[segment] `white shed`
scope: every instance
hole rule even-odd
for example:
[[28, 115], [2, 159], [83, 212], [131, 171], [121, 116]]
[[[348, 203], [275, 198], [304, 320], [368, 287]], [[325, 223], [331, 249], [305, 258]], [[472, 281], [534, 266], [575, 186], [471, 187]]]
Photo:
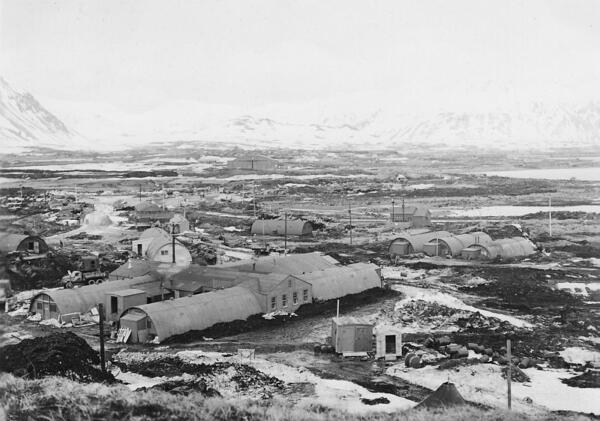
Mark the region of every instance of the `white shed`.
[[386, 325], [375, 327], [376, 349], [376, 358], [385, 358], [385, 360], [396, 360], [397, 358], [402, 356], [402, 333], [400, 328], [398, 327]]

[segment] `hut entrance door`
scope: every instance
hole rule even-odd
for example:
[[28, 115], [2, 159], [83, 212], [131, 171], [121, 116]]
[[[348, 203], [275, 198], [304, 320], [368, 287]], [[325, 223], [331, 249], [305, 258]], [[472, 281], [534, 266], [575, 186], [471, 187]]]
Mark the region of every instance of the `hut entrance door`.
[[386, 335], [385, 338], [385, 353], [388, 354], [396, 354], [396, 336], [394, 335]]

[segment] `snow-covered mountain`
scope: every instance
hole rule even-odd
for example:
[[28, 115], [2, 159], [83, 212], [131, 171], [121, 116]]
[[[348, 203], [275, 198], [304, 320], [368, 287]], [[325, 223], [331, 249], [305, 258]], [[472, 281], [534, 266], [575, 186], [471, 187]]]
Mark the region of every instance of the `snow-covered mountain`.
[[356, 94], [327, 100], [315, 100], [304, 103], [263, 105], [259, 107], [242, 107], [206, 104], [192, 101], [169, 102], [143, 112], [126, 112], [109, 104], [64, 102], [48, 99], [43, 100], [71, 127], [71, 131], [56, 117], [41, 106], [31, 95], [15, 92], [0, 78], [0, 141], [18, 142], [22, 145], [45, 145], [59, 148], [102, 149], [118, 149], [142, 145], [151, 142], [185, 141], [224, 142], [250, 146], [304, 147], [311, 148], [335, 147], [400, 148], [404, 145], [439, 144], [518, 149], [577, 146], [600, 146], [600, 102], [577, 104], [539, 102], [493, 105], [479, 99], [469, 105], [446, 104], [435, 109], [429, 104], [412, 104], [409, 99], [390, 96]]
[[17, 151], [34, 146], [44, 146], [61, 148], [72, 147], [77, 140], [77, 134], [70, 131], [61, 120], [45, 108], [29, 93], [25, 92], [21, 93], [12, 88], [5, 80], [0, 77], [0, 142], [3, 152]]

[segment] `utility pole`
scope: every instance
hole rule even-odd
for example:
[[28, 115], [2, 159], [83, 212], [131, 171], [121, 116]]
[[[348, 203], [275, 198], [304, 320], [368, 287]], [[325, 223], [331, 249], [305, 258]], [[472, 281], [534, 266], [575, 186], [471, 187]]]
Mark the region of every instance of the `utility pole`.
[[174, 264], [176, 263], [175, 248], [175, 223], [173, 223], [171, 224], [172, 228], [172, 263]]
[[405, 222], [405, 199], [403, 194], [402, 199], [402, 222]]
[[139, 188], [139, 202], [143, 201], [142, 200], [142, 186], [140, 183]]
[[392, 211], [391, 216], [392, 216], [391, 220], [392, 218], [392, 223], [396, 222], [395, 221], [395, 201], [396, 200], [392, 199]]
[[287, 211], [284, 211], [284, 254], [286, 254], [287, 248]]
[[106, 373], [105, 355], [104, 332], [104, 307], [102, 303], [99, 303], [97, 307], [99, 316], [100, 352], [101, 369], [103, 373]]
[[549, 198], [549, 236], [552, 237], [552, 217], [551, 200], [551, 195]]
[[507, 390], [508, 408], [510, 411], [511, 407], [511, 385], [512, 369], [511, 364], [512, 366], [511, 355], [511, 340], [507, 338], [507, 357], [508, 361], [507, 370]]
[[351, 202], [349, 201], [348, 203], [349, 207], [348, 211], [349, 215], [349, 219], [350, 237], [350, 245], [354, 244], [353, 243], [352, 238], [352, 226], [351, 209]]
[[256, 219], [256, 201], [255, 188], [255, 184], [254, 182], [252, 186], [253, 188], [253, 195], [252, 193], [253, 199], [253, 207], [254, 219]]

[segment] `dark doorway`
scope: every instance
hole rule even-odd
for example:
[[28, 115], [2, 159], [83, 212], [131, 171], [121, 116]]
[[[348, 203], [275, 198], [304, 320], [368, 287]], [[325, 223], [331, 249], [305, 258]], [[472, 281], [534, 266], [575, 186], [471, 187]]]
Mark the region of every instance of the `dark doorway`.
[[110, 302], [111, 310], [111, 314], [114, 314], [118, 312], [118, 300], [116, 296], [111, 296]]
[[137, 244], [137, 253], [140, 257], [142, 254], [142, 244]]
[[385, 353], [388, 354], [396, 354], [396, 336], [394, 335], [386, 335], [385, 338]]

